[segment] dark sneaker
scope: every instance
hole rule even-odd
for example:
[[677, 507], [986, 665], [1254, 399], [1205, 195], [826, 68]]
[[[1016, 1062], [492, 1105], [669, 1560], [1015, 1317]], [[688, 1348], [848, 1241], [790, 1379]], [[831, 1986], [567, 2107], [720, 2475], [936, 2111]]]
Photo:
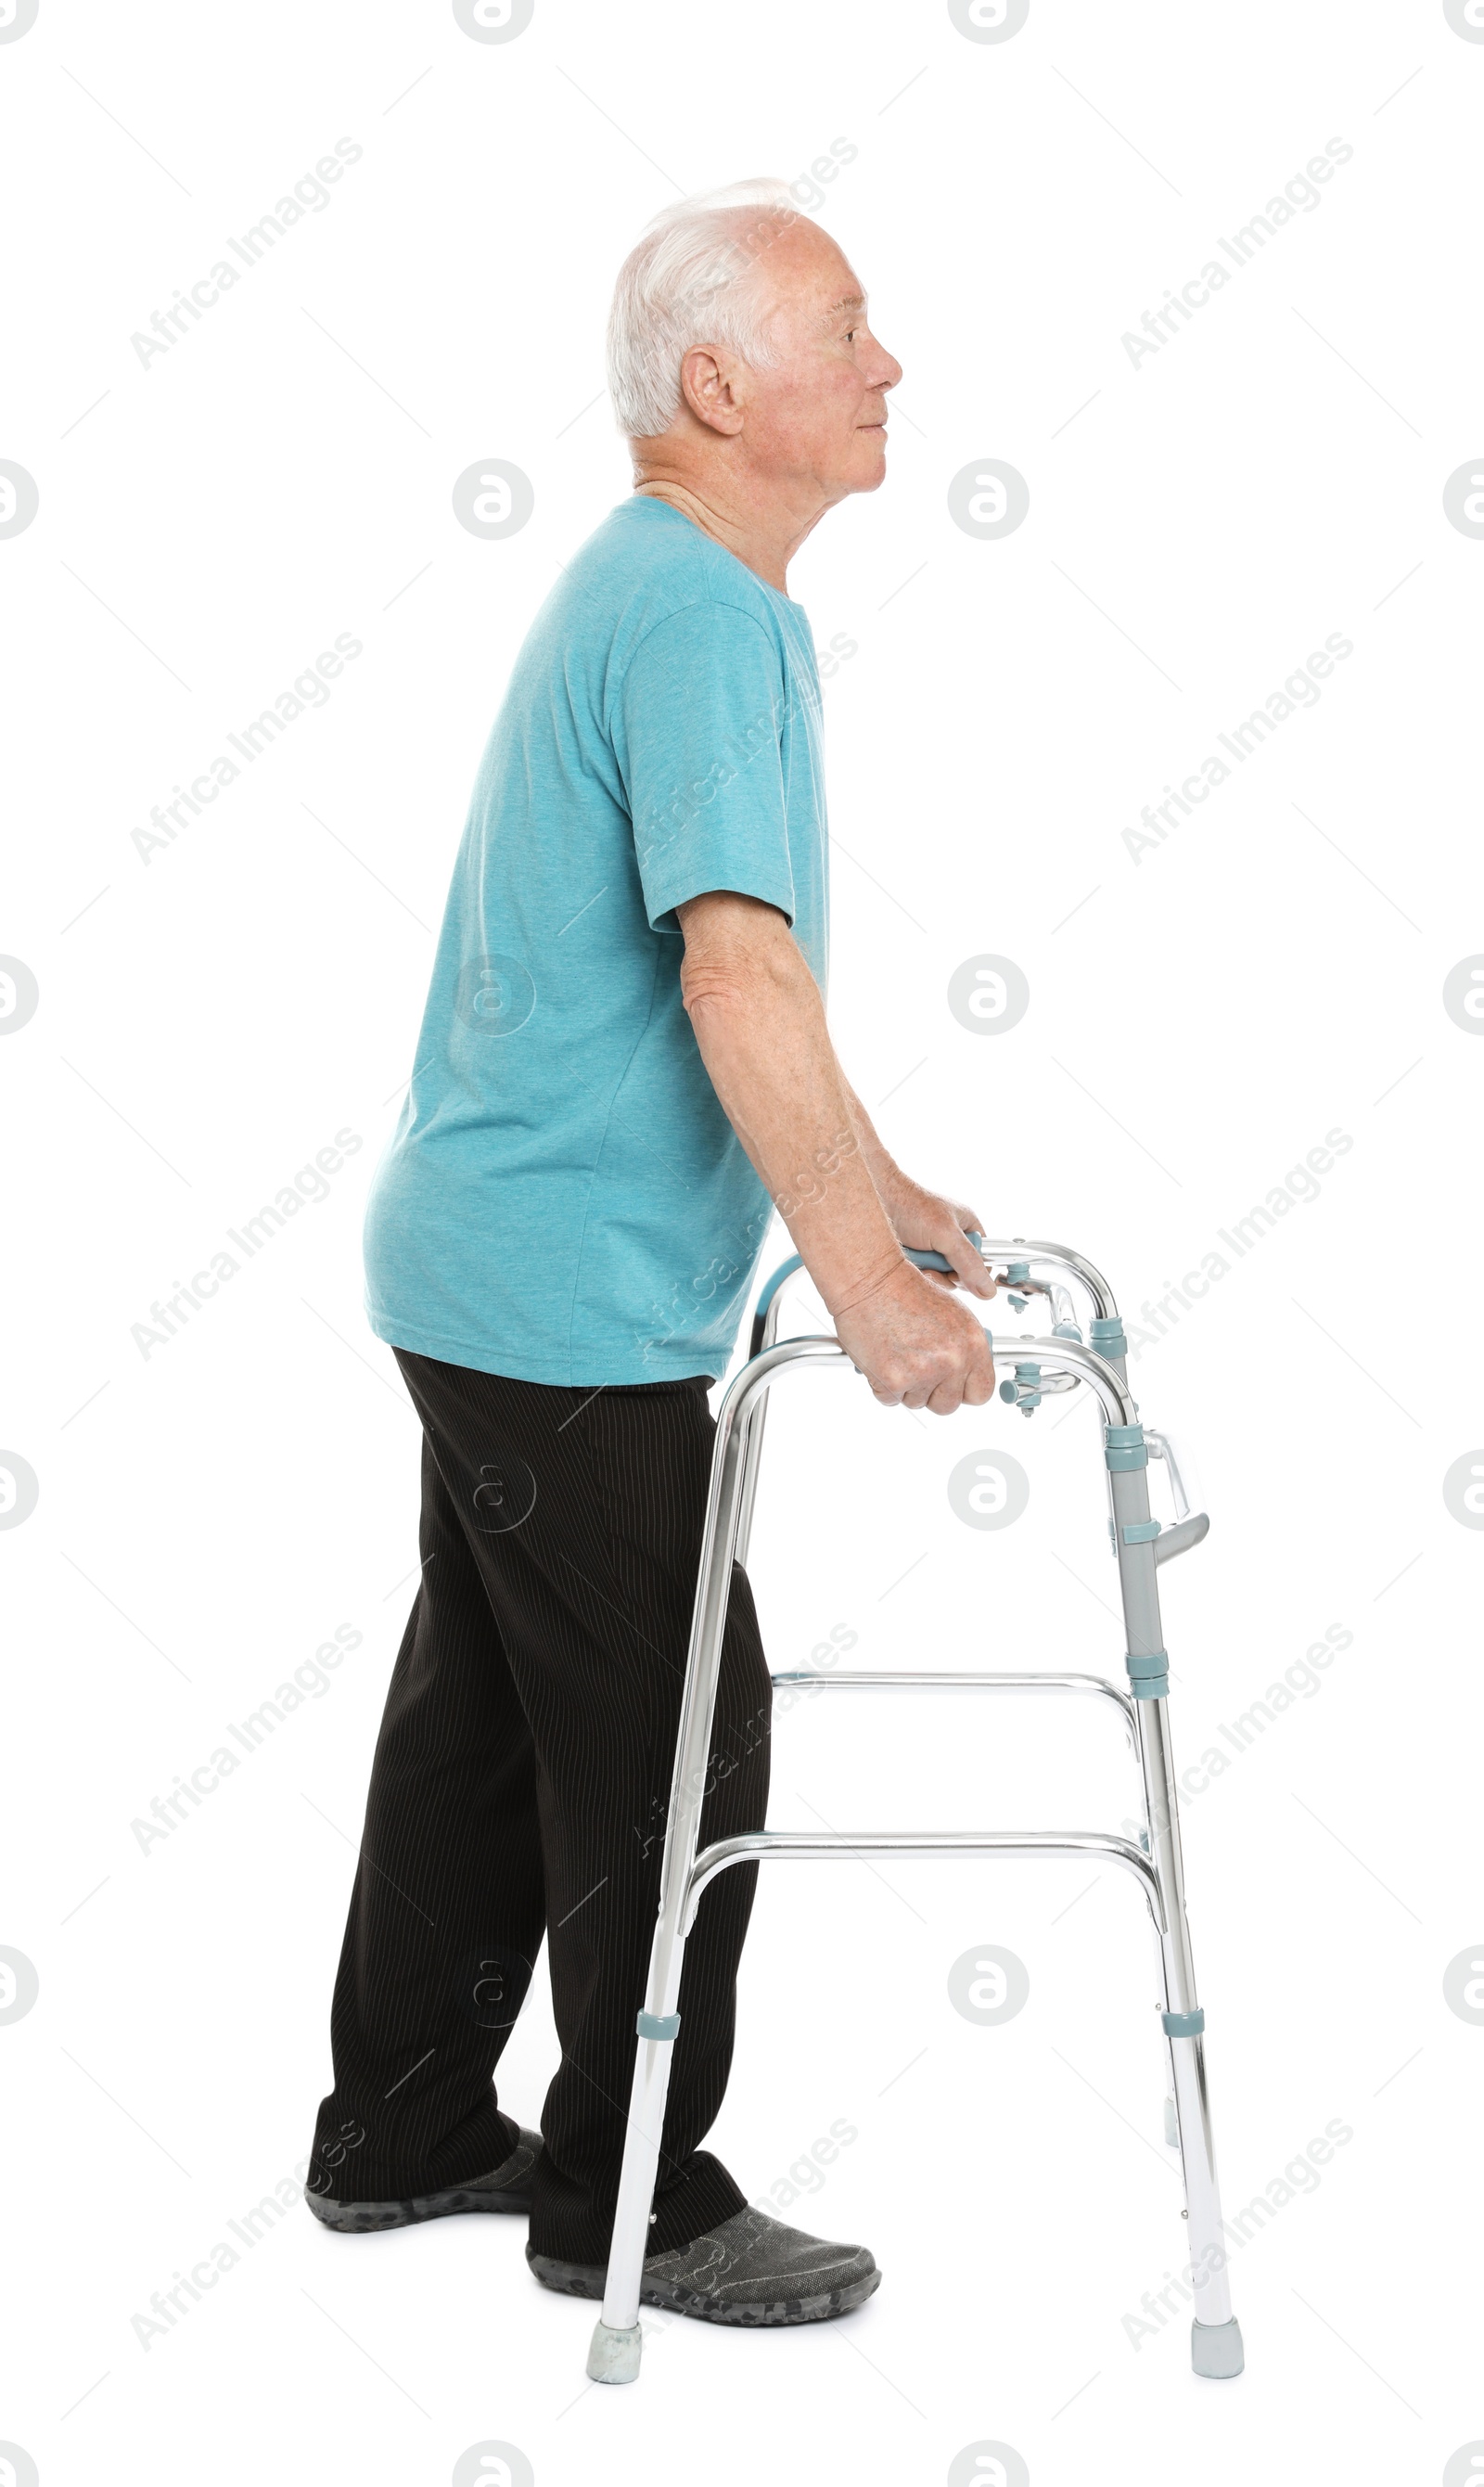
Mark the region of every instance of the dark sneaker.
[[[643, 2265], [640, 2301], [718, 2324], [748, 2327], [794, 2325], [827, 2319], [853, 2309], [877, 2290], [882, 2276], [868, 2249], [826, 2242], [783, 2223], [749, 2206], [683, 2248], [648, 2256]], [[525, 2255], [536, 2277], [549, 2288], [600, 2301], [604, 2293], [605, 2268], [566, 2262], [535, 2252], [528, 2243]]]
[[543, 2142], [538, 2133], [521, 2127], [517, 2149], [496, 2168], [462, 2185], [406, 2199], [380, 2202], [338, 2202], [309, 2193], [304, 2195], [310, 2209], [322, 2222], [340, 2231], [363, 2233], [386, 2229], [462, 2212], [524, 2214], [530, 2207], [532, 2171]]

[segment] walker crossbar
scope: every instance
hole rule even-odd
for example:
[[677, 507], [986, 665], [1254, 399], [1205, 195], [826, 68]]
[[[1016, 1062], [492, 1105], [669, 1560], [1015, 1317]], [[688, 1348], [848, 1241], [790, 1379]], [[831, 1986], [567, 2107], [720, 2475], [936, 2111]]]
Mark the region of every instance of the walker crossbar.
[[1085, 1694], [1104, 1697], [1116, 1706], [1122, 1715], [1132, 1743], [1134, 1736], [1133, 1699], [1105, 1678], [1082, 1674], [1045, 1672], [978, 1672], [932, 1670], [830, 1671], [799, 1669], [773, 1673], [770, 1680], [775, 1689], [817, 1685], [848, 1690], [916, 1691], [929, 1690]]
[[[1163, 1991], [1162, 2021], [1186, 2192], [1190, 2274], [1199, 2310], [1191, 2330], [1192, 2366], [1205, 2377], [1232, 2377], [1243, 2370], [1241, 2333], [1231, 2310], [1205, 2070], [1204, 2013], [1198, 1999], [1187, 1917], [1157, 1569], [1201, 1540], [1210, 1523], [1190, 1510], [1180, 1465], [1166, 1437], [1143, 1430], [1127, 1382], [1125, 1338], [1110, 1288], [1091, 1263], [1058, 1244], [972, 1240], [987, 1268], [1001, 1275], [1020, 1313], [1040, 1294], [1057, 1318], [1050, 1336], [1018, 1337], [996, 1355], [1018, 1366], [1014, 1394], [1024, 1414], [1039, 1407], [1048, 1375], [1058, 1388], [1088, 1387], [1101, 1405], [1111, 1540], [1119, 1571], [1128, 1691], [1096, 1676], [1061, 1673], [783, 1671], [772, 1682], [847, 1690], [1033, 1691], [1085, 1694], [1116, 1705], [1139, 1759], [1145, 1824], [1137, 1845], [1106, 1832], [952, 1831], [805, 1834], [752, 1830], [697, 1851], [733, 1560], [746, 1559], [769, 1391], [781, 1376], [810, 1367], [855, 1370], [835, 1337], [776, 1338], [784, 1282], [801, 1266], [796, 1259], [775, 1271], [760, 1295], [749, 1355], [719, 1403], [660, 1875], [660, 1893], [647, 1985], [638, 2018], [634, 2077], [601, 2319], [595, 2330], [586, 2371], [597, 2381], [630, 2382], [639, 2373], [643, 2268], [659, 2152], [686, 1936], [707, 1885], [731, 1863], [776, 1858], [822, 1859], [887, 1852], [906, 1857], [1096, 1857], [1120, 1866], [1141, 1885], [1156, 1933]], [[1153, 1520], [1149, 1507], [1148, 1459], [1164, 1462], [1177, 1512], [1173, 1526]], [[1090, 1344], [1083, 1343], [1067, 1292], [1044, 1271], [1065, 1271], [1091, 1302]], [[919, 1253], [917, 1262], [947, 1270], [942, 1256]]]
[[1106, 1833], [950, 1832], [800, 1833], [764, 1831], [733, 1835], [701, 1851], [690, 1871], [684, 1933], [690, 1933], [702, 1891], [720, 1871], [737, 1862], [774, 1858], [804, 1859], [858, 1858], [881, 1851], [911, 1858], [994, 1855], [1022, 1860], [1042, 1856], [1093, 1858], [1120, 1864], [1137, 1880], [1143, 1889], [1157, 1935], [1165, 1931], [1158, 1878], [1149, 1857], [1129, 1842]]

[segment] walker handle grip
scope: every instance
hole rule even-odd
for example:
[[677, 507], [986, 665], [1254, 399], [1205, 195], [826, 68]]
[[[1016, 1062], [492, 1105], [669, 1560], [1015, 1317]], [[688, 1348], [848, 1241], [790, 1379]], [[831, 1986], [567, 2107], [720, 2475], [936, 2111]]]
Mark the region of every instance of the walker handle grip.
[[[916, 1268], [940, 1271], [950, 1271], [953, 1266], [945, 1256], [935, 1251], [904, 1247], [906, 1258]], [[981, 1250], [984, 1240], [979, 1230], [966, 1230], [967, 1240], [977, 1251]]]
[[[780, 1285], [803, 1266], [800, 1256], [794, 1255], [780, 1265], [766, 1283], [755, 1304], [749, 1354], [754, 1356], [761, 1351], [765, 1316]], [[907, 1249], [905, 1258], [919, 1268], [949, 1271], [953, 1266], [945, 1257], [934, 1251]], [[966, 1230], [968, 1240], [977, 1252], [982, 1249], [984, 1239], [979, 1230]]]

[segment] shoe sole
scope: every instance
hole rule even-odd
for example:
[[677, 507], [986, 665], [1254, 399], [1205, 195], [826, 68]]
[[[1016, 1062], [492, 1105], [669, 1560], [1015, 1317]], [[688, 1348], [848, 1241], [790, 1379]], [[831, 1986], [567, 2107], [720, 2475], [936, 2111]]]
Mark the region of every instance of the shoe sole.
[[[676, 2282], [641, 2281], [639, 2302], [716, 2324], [741, 2328], [774, 2328], [822, 2321], [851, 2311], [871, 2296], [880, 2285], [882, 2273], [875, 2269], [861, 2277], [808, 2297], [739, 2302], [704, 2295]], [[606, 2277], [603, 2267], [578, 2265], [527, 2251], [527, 2261], [541, 2283], [554, 2290], [591, 2300], [603, 2299]]]
[[324, 2224], [340, 2232], [358, 2233], [376, 2232], [464, 2212], [524, 2215], [530, 2208], [530, 2192], [449, 2189], [430, 2195], [384, 2203], [339, 2203], [309, 2194], [305, 2197], [313, 2214]]

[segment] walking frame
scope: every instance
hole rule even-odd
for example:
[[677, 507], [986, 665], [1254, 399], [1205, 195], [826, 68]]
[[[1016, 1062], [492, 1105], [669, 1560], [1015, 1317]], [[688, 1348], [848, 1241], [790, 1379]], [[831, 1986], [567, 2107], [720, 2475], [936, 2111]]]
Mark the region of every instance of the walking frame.
[[[1201, 2377], [1231, 2378], [1243, 2371], [1243, 2339], [1230, 2302], [1204, 2056], [1204, 2027], [1189, 1934], [1158, 1581], [1159, 1567], [1207, 1536], [1208, 1516], [1190, 1512], [1175, 1451], [1166, 1437], [1141, 1425], [1127, 1381], [1125, 1330], [1106, 1281], [1086, 1259], [1058, 1244], [971, 1240], [1019, 1316], [1040, 1298], [1054, 1319], [1050, 1334], [1022, 1336], [995, 1361], [1015, 1363], [998, 1395], [1030, 1416], [1046, 1398], [1086, 1385], [1099, 1400], [1126, 1637], [1127, 1691], [1098, 1675], [1053, 1672], [785, 1670], [770, 1677], [774, 1686], [821, 1685], [835, 1691], [1046, 1692], [1109, 1701], [1121, 1712], [1142, 1774], [1145, 1824], [1137, 1844], [1105, 1832], [1020, 1831], [812, 1833], [750, 1830], [696, 1851], [733, 1561], [746, 1561], [769, 1393], [775, 1381], [809, 1367], [856, 1369], [834, 1336], [776, 1337], [784, 1285], [802, 1265], [787, 1261], [765, 1285], [754, 1315], [750, 1355], [720, 1399], [662, 1861], [660, 1896], [644, 2005], [638, 2014], [636, 2061], [603, 2301], [586, 2364], [591, 2379], [615, 2385], [636, 2379], [641, 2360], [640, 2291], [674, 2041], [685, 1947], [702, 1893], [719, 1872], [747, 1859], [811, 1860], [890, 1854], [902, 1857], [1092, 1858], [1121, 1866], [1140, 1887], [1154, 1926], [1162, 1964], [1172, 2094], [1165, 2104], [1165, 2137], [1182, 2154], [1190, 2268], [1199, 2309], [1191, 2325], [1191, 2365]], [[1151, 1455], [1165, 1465], [1176, 1515], [1173, 1525], [1150, 1517], [1147, 1467]], [[1084, 1345], [1074, 1299], [1055, 1272], [1071, 1278], [1092, 1304], [1088, 1341]], [[918, 1266], [948, 1270], [940, 1254], [912, 1252]]]

